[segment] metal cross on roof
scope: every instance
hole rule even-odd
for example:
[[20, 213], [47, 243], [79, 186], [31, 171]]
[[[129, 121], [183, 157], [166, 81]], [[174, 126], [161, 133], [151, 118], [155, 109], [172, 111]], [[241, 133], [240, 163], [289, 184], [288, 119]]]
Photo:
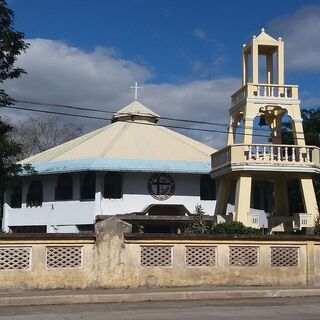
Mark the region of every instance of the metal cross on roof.
[[138, 98], [138, 89], [140, 89], [143, 87], [139, 87], [137, 82], [135, 82], [135, 86], [131, 86], [130, 88], [135, 90], [135, 94], [134, 99], [137, 100]]

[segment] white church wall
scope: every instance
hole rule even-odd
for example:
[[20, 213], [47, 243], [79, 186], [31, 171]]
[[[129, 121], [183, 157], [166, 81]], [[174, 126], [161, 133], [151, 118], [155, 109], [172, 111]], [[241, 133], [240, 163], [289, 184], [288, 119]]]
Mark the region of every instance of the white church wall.
[[[8, 232], [10, 226], [24, 226], [45, 225], [47, 228], [47, 232], [76, 232], [75, 225], [82, 224], [93, 224], [95, 220], [94, 207], [95, 209], [95, 201], [80, 201], [79, 174], [73, 174], [73, 199], [65, 201], [55, 201], [55, 190], [57, 179], [57, 175], [52, 175], [23, 178], [22, 207], [20, 208], [10, 208], [10, 192], [6, 192], [6, 203], [4, 212], [3, 227], [4, 231]], [[26, 203], [26, 199], [30, 183], [34, 180], [38, 180], [41, 181], [43, 189], [43, 201], [41, 206], [37, 207], [27, 207]]]
[[148, 189], [148, 181], [152, 174], [153, 173], [125, 173], [123, 179], [123, 199], [106, 199], [102, 198], [101, 209], [101, 214], [108, 215], [121, 214], [133, 212], [139, 212], [151, 204], [183, 204], [191, 213], [194, 212], [195, 205], [200, 204], [203, 208], [206, 214], [213, 214], [214, 212], [216, 200], [208, 201], [200, 200], [200, 175], [184, 174], [171, 174], [172, 177], [175, 183], [175, 190], [172, 196], [165, 200], [157, 200], [150, 195]]
[[[10, 226], [28, 226], [43, 225], [47, 227], [47, 232], [77, 232], [75, 225], [94, 224], [96, 215], [108, 215], [121, 214], [141, 211], [149, 205], [154, 204], [183, 204], [190, 212], [194, 212], [195, 205], [200, 204], [203, 208], [206, 214], [213, 214], [216, 201], [206, 201], [200, 200], [200, 175], [186, 174], [172, 174], [175, 184], [175, 190], [172, 196], [166, 200], [162, 201], [155, 199], [149, 194], [147, 184], [152, 173], [123, 173], [123, 199], [103, 199], [103, 178], [105, 173], [101, 172], [97, 172], [96, 177], [96, 190], [95, 199], [90, 201], [80, 201], [80, 173], [73, 173], [73, 196], [72, 200], [62, 201], [55, 200], [55, 188], [57, 183], [58, 175], [53, 175], [30, 177], [23, 178], [22, 208], [10, 208], [10, 192], [6, 192], [6, 202], [4, 210], [3, 229], [8, 232]], [[41, 206], [37, 207], [27, 207], [26, 202], [27, 195], [30, 183], [34, 180], [40, 180], [43, 187], [43, 201]]]

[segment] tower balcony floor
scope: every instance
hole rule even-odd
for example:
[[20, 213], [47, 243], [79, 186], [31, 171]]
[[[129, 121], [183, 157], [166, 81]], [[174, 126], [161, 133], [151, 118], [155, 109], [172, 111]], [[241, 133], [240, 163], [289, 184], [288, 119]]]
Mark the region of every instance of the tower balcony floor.
[[289, 85], [267, 84], [260, 83], [256, 84], [252, 83], [248, 83], [245, 85], [232, 95], [232, 108], [248, 100], [258, 103], [291, 103], [299, 101], [298, 92], [298, 85]]
[[218, 151], [211, 155], [212, 172], [211, 173], [212, 177], [217, 177], [231, 172], [240, 171], [276, 172], [309, 173], [320, 173], [320, 148], [313, 146], [285, 145], [267, 144], [233, 144], [235, 145], [230, 145]]

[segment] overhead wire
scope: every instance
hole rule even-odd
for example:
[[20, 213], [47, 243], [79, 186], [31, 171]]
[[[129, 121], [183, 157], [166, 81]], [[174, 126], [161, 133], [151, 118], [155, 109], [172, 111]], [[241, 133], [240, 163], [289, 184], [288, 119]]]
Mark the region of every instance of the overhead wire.
[[[92, 116], [86, 115], [72, 114], [61, 112], [42, 110], [41, 110], [30, 108], [20, 107], [8, 106], [5, 108], [20, 110], [38, 112], [43, 113], [47, 113], [57, 115], [69, 116], [74, 117], [78, 117], [90, 119], [109, 121], [113, 119], [109, 118], [108, 118]], [[160, 125], [163, 127], [169, 128], [186, 130], [195, 131], [205, 132], [216, 133], [222, 133], [226, 134], [230, 132], [227, 131], [211, 129], [197, 128], [180, 126], [168, 125]], [[125, 120], [124, 122], [137, 124], [150, 125], [155, 126], [156, 124], [138, 121]], [[260, 137], [264, 137], [268, 138], [271, 136], [267, 135], [264, 135], [247, 133], [241, 132], [240, 135], [246, 135]]]
[[[118, 116], [122, 114], [121, 112], [106, 110], [98, 109], [94, 108], [82, 107], [71, 105], [60, 104], [46, 103], [24, 100], [14, 99], [15, 103], [20, 103], [31, 104], [41, 106], [56, 107], [70, 109], [85, 111], [94, 112], [98, 112], [110, 114], [115, 114], [116, 112]], [[225, 123], [213, 122], [198, 120], [185, 119], [181, 118], [165, 117], [161, 116], [161, 119], [164, 120], [180, 122], [199, 124], [205, 125], [220, 126], [228, 128], [230, 127], [229, 125]], [[269, 131], [261, 128], [255, 128], [260, 131], [268, 132]], [[242, 127], [245, 128], [249, 128], [247, 127]]]

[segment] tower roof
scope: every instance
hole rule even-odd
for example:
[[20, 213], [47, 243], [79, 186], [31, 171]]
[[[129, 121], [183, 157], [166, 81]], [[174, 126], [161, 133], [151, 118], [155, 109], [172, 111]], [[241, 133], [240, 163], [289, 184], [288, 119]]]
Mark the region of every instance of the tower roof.
[[277, 40], [272, 37], [266, 32], [264, 28], [262, 28], [260, 34], [255, 38], [262, 42], [277, 42]]

